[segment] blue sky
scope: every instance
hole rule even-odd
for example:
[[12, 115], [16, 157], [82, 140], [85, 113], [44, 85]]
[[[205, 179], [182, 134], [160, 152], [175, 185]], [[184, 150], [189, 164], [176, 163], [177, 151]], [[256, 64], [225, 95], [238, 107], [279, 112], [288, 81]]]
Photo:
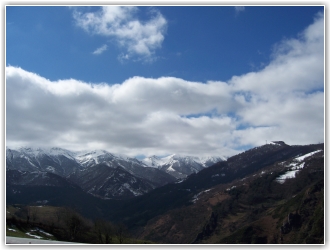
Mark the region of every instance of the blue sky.
[[70, 149], [97, 148], [130, 155], [141, 155], [178, 153], [193, 155], [221, 154], [230, 155], [247, 148], [260, 145], [267, 140], [283, 140], [290, 144], [300, 144], [324, 142], [324, 33], [323, 6], [249, 6], [237, 8], [233, 6], [202, 6], [108, 7], [24, 6], [6, 6], [6, 44], [7, 146], [59, 146]]
[[[274, 44], [285, 38], [290, 38], [294, 37], [313, 21], [314, 15], [324, 7], [309, 7], [305, 6], [297, 7], [247, 7], [242, 11], [237, 12], [234, 7], [227, 6], [199, 7], [140, 7], [135, 14], [137, 19], [147, 22], [153, 9], [159, 11], [167, 21], [164, 33], [164, 40], [151, 58], [152, 62], [138, 57], [133, 60], [119, 61], [119, 55], [126, 52], [125, 48], [119, 47], [114, 37], [87, 33], [81, 28], [76, 25], [73, 16], [74, 9], [66, 7], [26, 7], [8, 6], [6, 10], [6, 45], [7, 64], [21, 67], [29, 71], [37, 73], [51, 80], [73, 78], [89, 82], [121, 83], [128, 78], [136, 75], [155, 78], [163, 76], [172, 76], [194, 81], [220, 80], [227, 81], [234, 75], [240, 75], [260, 68], [269, 62]], [[92, 54], [96, 49], [107, 45], [107, 50], [98, 55]], [[81, 11], [98, 11], [98, 7], [81, 8]]]

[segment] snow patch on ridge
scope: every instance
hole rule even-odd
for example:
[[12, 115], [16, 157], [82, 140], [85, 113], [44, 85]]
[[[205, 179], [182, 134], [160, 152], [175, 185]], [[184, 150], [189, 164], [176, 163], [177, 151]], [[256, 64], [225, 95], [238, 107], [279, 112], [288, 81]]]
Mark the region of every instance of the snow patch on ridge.
[[321, 151], [324, 151], [322, 150], [319, 150], [312, 152], [299, 157], [295, 158], [296, 161], [300, 162], [304, 160], [304, 159], [313, 155]]
[[282, 184], [288, 179], [295, 178], [297, 173], [305, 166], [305, 162], [302, 162], [302, 161], [311, 156], [319, 152], [324, 151], [322, 150], [316, 150], [318, 151], [311, 152], [301, 156], [294, 158], [293, 161], [289, 165], [285, 166], [285, 162], [281, 163], [283, 165], [288, 168], [289, 168], [289, 170], [280, 176], [276, 178], [276, 181], [281, 184]]

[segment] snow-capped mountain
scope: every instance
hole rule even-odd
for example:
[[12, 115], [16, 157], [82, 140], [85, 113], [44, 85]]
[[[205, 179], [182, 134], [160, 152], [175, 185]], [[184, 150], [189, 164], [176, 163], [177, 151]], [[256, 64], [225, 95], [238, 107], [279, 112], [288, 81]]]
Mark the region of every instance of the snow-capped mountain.
[[175, 154], [169, 156], [161, 158], [156, 156], [153, 156], [143, 159], [143, 162], [147, 165], [151, 167], [157, 168], [165, 172], [170, 174], [176, 178], [185, 178], [192, 173], [196, 173], [203, 169], [212, 165], [218, 162], [226, 160], [226, 158], [222, 156], [197, 157], [191, 156], [183, 156]]
[[77, 152], [75, 156], [76, 160], [85, 168], [90, 168], [95, 166], [99, 164], [104, 164], [111, 168], [115, 168], [120, 167], [122, 168], [132, 175], [140, 178], [145, 179], [151, 182], [156, 186], [161, 186], [176, 180], [172, 176], [158, 169], [154, 169], [148, 166], [144, 162], [140, 161], [135, 158], [128, 157], [123, 155], [115, 154], [110, 153], [104, 150], [95, 150], [92, 151]]
[[[104, 150], [82, 151], [75, 152], [59, 148], [38, 148], [22, 147], [17, 149], [6, 148], [6, 169], [24, 171], [32, 173], [45, 172], [55, 174], [65, 178], [79, 186], [91, 194], [105, 197], [120, 197], [120, 195], [127, 197], [131, 195], [140, 195], [153, 189], [186, 177], [218, 162], [226, 159], [223, 157], [202, 157], [182, 156], [174, 154], [163, 158], [152, 156], [141, 161], [137, 159], [118, 154], [114, 154]], [[115, 168], [117, 175], [112, 175]], [[113, 177], [118, 175], [121, 178]], [[114, 188], [118, 188], [117, 192]]]
[[[52, 173], [68, 179], [90, 193], [95, 195], [107, 197], [129, 197], [130, 195], [140, 195], [153, 189], [176, 180], [174, 177], [159, 169], [149, 167], [142, 162], [136, 159], [120, 155], [116, 155], [103, 150], [99, 150], [79, 152], [74, 152], [59, 148], [49, 148], [51, 149], [22, 147], [17, 149], [6, 148], [6, 170], [17, 170], [32, 173]], [[84, 177], [93, 175], [93, 185], [98, 188], [93, 189], [88, 186]], [[110, 178], [110, 172], [114, 170], [125, 172], [119, 178]], [[117, 184], [109, 188], [111, 181]], [[120, 192], [113, 189], [116, 187], [124, 191]], [[99, 165], [103, 166], [102, 172], [100, 169]], [[109, 169], [105, 172], [104, 167]], [[104, 191], [108, 185], [107, 191]], [[98, 184], [96, 180], [100, 180]], [[114, 181], [119, 179], [119, 182]], [[139, 183], [133, 185], [132, 183]]]
[[32, 172], [37, 171], [43, 171], [57, 174], [64, 177], [83, 167], [76, 160], [74, 157], [74, 153], [64, 149], [56, 148], [45, 149], [37, 148], [22, 147], [17, 149], [12, 149], [6, 148], [6, 168]]
[[83, 151], [75, 152], [59, 148], [38, 148], [23, 147], [16, 149], [6, 148], [6, 164], [8, 169], [14, 169], [26, 171], [44, 171], [54, 173], [66, 177], [77, 171], [92, 167], [98, 164], [104, 164], [111, 168], [115, 168], [119, 166], [135, 176], [146, 179], [158, 185], [162, 185], [175, 180], [168, 175], [177, 178], [184, 178], [193, 173], [196, 173], [205, 168], [225, 159], [225, 157], [203, 157], [183, 156], [174, 154], [166, 157], [161, 157], [154, 156], [146, 158], [141, 161], [137, 159], [117, 154], [113, 154], [107, 151], [103, 150]]
[[144, 162], [147, 166], [157, 168], [160, 166], [165, 164], [166, 162], [165, 156], [164, 158], [161, 158], [155, 155], [152, 156], [148, 157], [143, 159], [142, 162]]
[[104, 150], [94, 150], [92, 151], [84, 151], [76, 152], [75, 154], [75, 158], [82, 166], [87, 167], [94, 166], [95, 164], [99, 164], [103, 163], [109, 166], [111, 166], [112, 161], [113, 162], [120, 162], [124, 163], [128, 162], [132, 164], [143, 165], [143, 163], [134, 158], [132, 158], [125, 156], [117, 154], [113, 154], [108, 152]]

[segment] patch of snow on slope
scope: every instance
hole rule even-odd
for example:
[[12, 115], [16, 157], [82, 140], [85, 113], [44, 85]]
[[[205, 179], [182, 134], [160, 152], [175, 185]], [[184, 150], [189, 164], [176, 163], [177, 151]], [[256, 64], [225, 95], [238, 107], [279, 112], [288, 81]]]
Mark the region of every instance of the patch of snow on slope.
[[25, 158], [30, 164], [36, 168], [39, 168], [32, 162], [31, 161], [27, 156], [23, 155], [22, 158]]
[[312, 152], [293, 159], [293, 163], [292, 161], [289, 165], [284, 166], [291, 169], [282, 175], [276, 178], [276, 181], [281, 184], [283, 184], [284, 183], [286, 179], [295, 178], [297, 171], [298, 173], [300, 169], [304, 168], [305, 164], [305, 162], [302, 162], [302, 161], [311, 156], [323, 150], [319, 150]]
[[295, 158], [296, 161], [300, 162], [304, 160], [306, 158], [312, 156], [312, 155], [317, 153], [323, 150], [318, 150], [313, 152], [312, 152], [299, 157]]
[[167, 167], [167, 171], [174, 172], [177, 170], [173, 169], [172, 164], [168, 169]]
[[208, 189], [203, 191], [202, 191], [199, 193], [193, 196], [192, 202], [195, 203], [197, 202], [195, 201], [197, 201], [199, 196], [204, 193], [208, 192], [213, 189]]
[[143, 194], [144, 193], [140, 191], [139, 193], [139, 190], [136, 190], [129, 185], [128, 183], [124, 183], [123, 186], [132, 193], [133, 193], [134, 196], [138, 196]]
[[286, 167], [290, 167], [290, 170], [288, 171], [284, 174], [276, 178], [276, 180], [277, 182], [282, 184], [284, 183], [286, 179], [295, 178], [297, 172], [304, 167], [305, 163], [306, 162], [302, 162], [302, 163], [298, 165], [297, 163], [292, 163], [288, 166]]
[[300, 170], [291, 170], [289, 171], [288, 171], [284, 174], [276, 178], [276, 181], [281, 184], [283, 184], [284, 183], [286, 179], [295, 178], [296, 173]]
[[42, 239], [43, 237], [31, 234], [30, 232], [25, 233], [30, 236], [38, 239]]
[[38, 229], [38, 231], [48, 236], [54, 236], [52, 234], [48, 233], [45, 231], [41, 229]]
[[46, 169], [47, 171], [55, 173], [55, 168], [51, 166], [47, 166]]
[[232, 187], [226, 189], [226, 191], [229, 191], [236, 188], [236, 186], [232, 186]]
[[300, 165], [292, 167], [291, 169], [294, 170], [298, 170], [303, 168], [305, 164], [305, 162], [301, 163]]

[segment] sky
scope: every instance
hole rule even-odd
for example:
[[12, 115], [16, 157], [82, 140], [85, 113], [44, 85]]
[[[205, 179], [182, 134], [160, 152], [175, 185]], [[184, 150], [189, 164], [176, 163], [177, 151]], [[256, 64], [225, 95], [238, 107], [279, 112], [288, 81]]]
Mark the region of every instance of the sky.
[[6, 146], [14, 148], [23, 146], [42, 147], [59, 147], [75, 151], [101, 149], [130, 156], [141, 157], [154, 155], [163, 156], [174, 154], [202, 156], [218, 155], [229, 156], [250, 148], [262, 145], [267, 142], [281, 140], [290, 145], [300, 145], [324, 142], [324, 6], [73, 6], [14, 6], [6, 5], [5, 68], [6, 86]]

